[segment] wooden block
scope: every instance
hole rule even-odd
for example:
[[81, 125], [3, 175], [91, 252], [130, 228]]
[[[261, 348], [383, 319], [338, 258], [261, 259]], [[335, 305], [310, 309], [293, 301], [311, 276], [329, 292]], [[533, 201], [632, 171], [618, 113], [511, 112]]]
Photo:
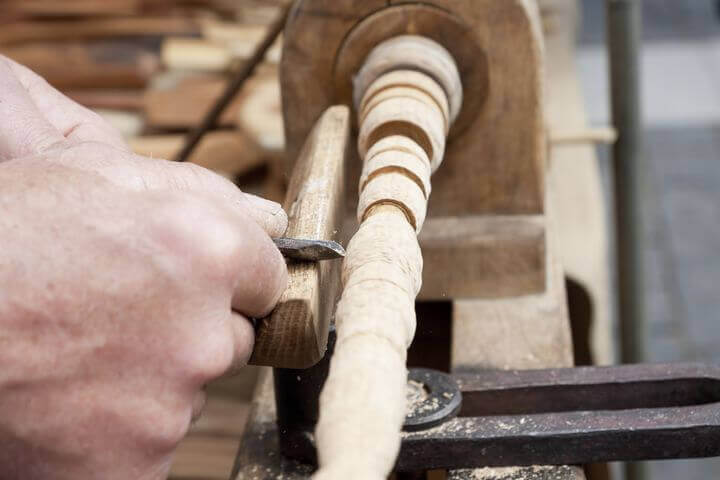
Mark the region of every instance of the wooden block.
[[[182, 78], [178, 84], [164, 89], [151, 89], [146, 92], [144, 98], [144, 110], [147, 126], [154, 128], [179, 129], [188, 129], [200, 123], [205, 114], [222, 93], [228, 80], [223, 76], [215, 75], [199, 75]], [[227, 108], [218, 121], [218, 126], [230, 126], [234, 124], [238, 109], [242, 100], [240, 95]]]
[[176, 480], [202, 479], [207, 480], [223, 480], [227, 479], [232, 467], [239, 441], [237, 437], [191, 435], [181, 442], [174, 455], [174, 461], [170, 474], [170, 478]]
[[[208, 21], [203, 24], [203, 37], [208, 40], [216, 44], [220, 44], [229, 49], [234, 57], [242, 59], [249, 58], [252, 54], [257, 46], [263, 39], [267, 31], [267, 25], [259, 25], [229, 22]], [[270, 48], [265, 57], [265, 61], [274, 64], [279, 63], [282, 46], [282, 35], [280, 35]], [[280, 13], [279, 10], [276, 15]]]
[[156, 56], [144, 47], [133, 43], [105, 42], [92, 44], [75, 43], [39, 42], [25, 45], [7, 46], [0, 49], [1, 53], [28, 67], [43, 77], [52, 85], [61, 90], [89, 88], [144, 88], [153, 74], [159, 70], [159, 62]]
[[163, 41], [161, 49], [162, 64], [168, 69], [185, 70], [204, 72], [221, 73], [229, 70], [233, 62], [233, 52], [224, 45], [200, 38], [166, 37]]
[[[189, 159], [192, 162], [230, 177], [241, 175], [263, 164], [264, 160], [254, 142], [243, 133], [239, 131], [213, 131], [206, 134], [198, 145]], [[174, 159], [184, 144], [187, 135], [181, 134], [142, 136], [130, 139], [129, 143], [135, 153], [155, 158]]]
[[566, 302], [564, 280], [560, 265], [554, 259], [554, 266], [548, 277], [548, 290], [540, 294], [512, 298], [480, 300], [472, 299], [455, 300], [453, 306], [453, 327], [452, 364], [455, 371], [471, 371], [475, 369], [521, 369], [572, 366], [572, 348]]
[[247, 24], [269, 25], [275, 20], [282, 11], [282, 9], [290, 0], [245, 0], [237, 5], [237, 19]]
[[532, 294], [545, 291], [545, 228], [544, 215], [531, 216], [434, 217], [427, 220], [419, 236], [424, 262], [422, 287], [418, 300], [444, 300], [456, 298], [498, 298]]
[[139, 14], [144, 0], [6, 0], [4, 8], [22, 15], [38, 17], [96, 16], [125, 15]]
[[257, 144], [267, 151], [276, 154], [285, 151], [285, 139], [281, 107], [279, 81], [276, 69], [269, 66], [266, 70], [250, 79], [243, 89], [242, 96], [242, 102], [238, 110], [237, 121], [238, 127], [249, 134]]
[[[339, 261], [324, 262], [297, 262], [288, 264], [289, 281], [288, 286], [271, 315], [258, 323], [254, 351], [249, 363], [287, 368], [306, 368], [316, 363], [325, 354], [329, 324], [339, 293]], [[345, 167], [350, 147], [349, 136], [350, 122], [349, 111], [345, 106], [331, 107], [323, 114], [307, 141], [294, 170], [284, 205], [289, 217], [287, 236], [298, 238], [336, 240], [340, 238], [344, 212], [345, 182]]]
[[0, 45], [7, 45], [35, 41], [78, 40], [96, 38], [121, 37], [133, 36], [187, 35], [198, 34], [200, 30], [199, 22], [191, 18], [181, 17], [142, 16], [136, 17], [101, 18], [85, 20], [60, 20], [51, 22], [35, 21], [21, 21], [5, 25], [0, 32]]

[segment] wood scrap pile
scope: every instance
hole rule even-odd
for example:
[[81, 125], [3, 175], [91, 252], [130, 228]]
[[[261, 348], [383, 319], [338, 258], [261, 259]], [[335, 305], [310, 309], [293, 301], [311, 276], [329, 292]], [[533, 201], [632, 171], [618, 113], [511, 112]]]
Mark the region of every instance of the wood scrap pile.
[[[123, 132], [138, 153], [160, 158], [172, 158], [182, 146], [184, 134], [198, 123], [223, 89], [229, 77], [251, 53], [288, 0], [3, 0], [3, 17], [0, 21], [0, 52], [28, 66], [70, 97], [100, 113]], [[222, 116], [218, 130], [209, 133], [190, 160], [236, 179], [254, 171], [245, 188], [262, 194], [268, 186], [272, 197], [282, 197], [282, 182], [256, 173], [271, 164], [279, 159], [284, 146], [277, 76], [281, 38], [272, 48], [254, 76]]]
[[[28, 66], [65, 94], [99, 113], [121, 130], [137, 153], [157, 158], [172, 159], [182, 147], [186, 133], [196, 125], [220, 94], [234, 71], [250, 56], [270, 25], [281, 13], [288, 0], [0, 0], [0, 53]], [[283, 164], [284, 139], [277, 77], [280, 48], [279, 40], [222, 117], [216, 130], [208, 132], [189, 160], [214, 170], [237, 182], [243, 190], [282, 201], [285, 179]], [[256, 372], [248, 368], [240, 377], [210, 387], [206, 411], [179, 449], [172, 472], [173, 479], [227, 479], [230, 472], [246, 417]]]

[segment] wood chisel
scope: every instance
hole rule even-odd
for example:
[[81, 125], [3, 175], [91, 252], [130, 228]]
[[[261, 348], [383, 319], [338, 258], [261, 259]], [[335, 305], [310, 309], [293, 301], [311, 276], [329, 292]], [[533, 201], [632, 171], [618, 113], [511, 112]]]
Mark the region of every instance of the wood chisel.
[[315, 262], [316, 261], [336, 259], [341, 258], [345, 256], [345, 250], [340, 244], [334, 241], [325, 240], [303, 239], [281, 237], [272, 239], [275, 244], [286, 259]]

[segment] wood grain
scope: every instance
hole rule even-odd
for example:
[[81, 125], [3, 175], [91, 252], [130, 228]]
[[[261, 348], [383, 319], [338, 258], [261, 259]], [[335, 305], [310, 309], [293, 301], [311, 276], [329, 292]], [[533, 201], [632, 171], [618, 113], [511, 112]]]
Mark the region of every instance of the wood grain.
[[222, 73], [228, 71], [233, 63], [235, 57], [230, 49], [223, 45], [201, 38], [173, 37], [167, 37], [163, 39], [161, 50], [161, 57], [163, 65], [168, 69], [218, 73]]
[[[321, 0], [305, 0], [299, 3], [286, 31], [286, 42], [282, 64], [283, 105], [289, 151], [296, 151], [320, 111], [332, 102], [350, 102], [351, 70], [340, 83], [334, 76], [345, 61], [359, 65], [373, 46], [389, 37], [410, 32], [432, 38], [446, 47], [457, 61], [463, 78], [465, 112], [459, 114], [458, 125], [467, 124], [448, 143], [444, 168], [439, 171], [433, 181], [434, 193], [428, 208], [428, 216], [443, 216], [493, 214], [538, 214], [543, 212], [545, 137], [543, 121], [542, 44], [539, 16], [533, 2], [526, 0], [463, 0], [434, 0], [418, 5], [391, 1], [389, 6], [374, 2], [362, 2], [362, 9], [348, 0], [334, 1], [331, 7]], [[351, 46], [350, 42], [363, 42], [361, 46]], [[472, 68], [485, 62], [485, 67]]]
[[109, 88], [117, 88], [124, 89], [145, 87], [153, 74], [159, 70], [159, 61], [153, 53], [140, 45], [127, 42], [100, 42], [92, 44], [77, 42], [60, 43], [54, 42], [38, 42], [28, 44], [0, 47], [1, 53], [26, 66], [44, 78], [52, 85], [60, 90], [90, 88], [94, 89]]
[[[299, 262], [288, 264], [289, 284], [277, 306], [270, 316], [259, 321], [256, 334], [255, 348], [250, 363], [288, 368], [306, 368], [317, 362], [325, 353], [329, 324], [339, 292], [339, 262]], [[289, 215], [289, 226], [286, 235], [296, 238], [335, 240], [340, 238], [344, 207], [343, 200], [345, 193], [345, 167], [350, 146], [349, 139], [349, 110], [342, 106], [329, 108], [321, 117], [301, 153], [291, 179], [284, 206]]]
[[280, 97], [280, 89], [277, 68], [268, 64], [264, 69], [248, 81], [243, 88], [242, 95], [242, 102], [238, 110], [236, 121], [239, 128], [246, 132], [266, 151], [277, 155], [285, 151], [285, 140]]
[[288, 161], [292, 164], [314, 124], [326, 107], [335, 103], [332, 71], [342, 39], [352, 27], [364, 17], [386, 6], [386, 0], [366, 0], [359, 2], [352, 0], [314, 0], [297, 2], [286, 26], [280, 74], [283, 97], [283, 115], [288, 143]]
[[30, 20], [11, 23], [3, 26], [0, 32], [0, 45], [16, 44], [21, 42], [90, 39], [95, 38], [124, 37], [141, 35], [198, 34], [200, 30], [199, 22], [191, 18], [181, 17], [144, 16], [138, 17], [101, 18], [85, 20], [60, 20], [52, 22], [34, 21]]
[[432, 217], [426, 220], [425, 225], [419, 236], [424, 262], [422, 287], [418, 300], [444, 300], [456, 298], [492, 298], [513, 297], [543, 292], [545, 288], [545, 223], [543, 215], [525, 216], [518, 215], [496, 216], [482, 216], [454, 217]]
[[[581, 286], [591, 298], [592, 306], [590, 317], [585, 319], [591, 331], [589, 342], [593, 361], [600, 365], [614, 363], [612, 295], [610, 264], [612, 264], [609, 240], [608, 214], [600, 165], [594, 145], [586, 143], [554, 144], [550, 150], [551, 158], [549, 181], [552, 185], [552, 201], [557, 215], [558, 239], [558, 256], [569, 278]], [[578, 8], [574, 0], [543, 0], [540, 4], [544, 11], [555, 20], [555, 28], [546, 33], [548, 102], [548, 118], [551, 133], [586, 129], [587, 117], [584, 107], [582, 88], [577, 70], [575, 45]]]
[[[312, 479], [382, 480], [391, 472], [400, 448], [401, 430], [406, 410], [407, 352], [415, 333], [416, 323], [414, 303], [421, 286], [423, 260], [416, 234], [422, 230], [430, 188], [430, 174], [442, 164], [447, 131], [451, 121], [450, 99], [462, 98], [459, 71], [449, 52], [436, 42], [419, 36], [402, 36], [386, 40], [373, 50], [362, 69], [364, 81], [357, 82], [356, 105], [362, 105], [357, 147], [363, 160], [357, 215], [360, 227], [349, 242], [342, 270], [343, 292], [336, 311], [336, 345], [319, 402], [319, 417], [315, 430], [319, 469]], [[434, 96], [426, 93], [437, 77], [449, 79], [441, 84], [446, 91]]]
[[[176, 85], [165, 88], [150, 89], [146, 91], [143, 99], [146, 124], [149, 128], [172, 129], [188, 129], [202, 121], [203, 116], [221, 94], [228, 80], [222, 75], [204, 75], [188, 76], [180, 80]], [[243, 95], [239, 95], [226, 109], [218, 122], [218, 126], [233, 126]]]
[[[452, 351], [452, 370], [459, 372], [471, 372], [480, 369], [523, 369], [565, 367], [573, 365], [572, 343], [568, 315], [564, 273], [557, 256], [556, 230], [554, 222], [553, 212], [550, 208], [546, 215], [549, 230], [546, 257], [548, 268], [545, 293], [511, 298], [482, 300], [474, 299], [455, 300], [453, 304]], [[584, 480], [585, 476], [581, 467], [563, 466], [536, 466], [530, 467], [490, 468], [449, 472], [447, 480]]]
[[126, 15], [136, 14], [140, 12], [144, 0], [5, 0], [4, 8], [22, 15], [41, 17], [95, 16]]

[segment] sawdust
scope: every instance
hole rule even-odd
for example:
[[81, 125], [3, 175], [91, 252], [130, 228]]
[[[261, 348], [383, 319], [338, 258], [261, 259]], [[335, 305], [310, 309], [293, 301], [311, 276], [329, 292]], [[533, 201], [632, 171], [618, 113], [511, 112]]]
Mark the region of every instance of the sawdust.
[[422, 382], [412, 380], [408, 380], [407, 384], [406, 397], [407, 411], [409, 416], [415, 413], [421, 408], [427, 408], [423, 405], [427, 400], [429, 393]]

